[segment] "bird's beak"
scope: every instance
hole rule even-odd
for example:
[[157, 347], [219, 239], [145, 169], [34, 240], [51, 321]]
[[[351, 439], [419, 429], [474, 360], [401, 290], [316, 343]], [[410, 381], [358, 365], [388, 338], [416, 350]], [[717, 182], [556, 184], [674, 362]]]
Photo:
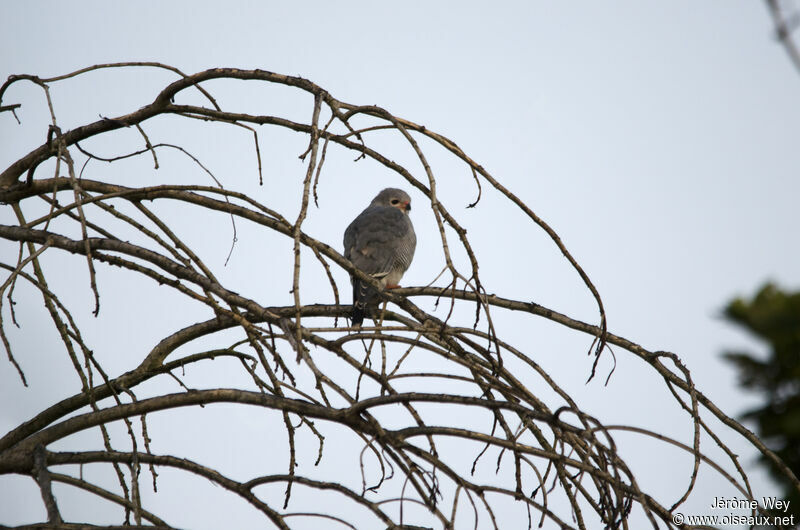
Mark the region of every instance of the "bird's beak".
[[412, 209], [411, 208], [410, 202], [403, 202], [403, 205], [406, 212], [408, 212]]

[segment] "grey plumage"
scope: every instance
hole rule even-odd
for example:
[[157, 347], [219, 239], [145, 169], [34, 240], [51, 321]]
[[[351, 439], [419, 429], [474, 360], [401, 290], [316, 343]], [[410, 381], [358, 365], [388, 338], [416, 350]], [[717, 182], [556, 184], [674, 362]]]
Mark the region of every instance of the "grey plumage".
[[[416, 236], [408, 213], [411, 209], [410, 198], [403, 190], [388, 188], [381, 191], [372, 201], [369, 206], [352, 221], [344, 233], [344, 254], [358, 269], [380, 281], [382, 287], [396, 287], [413, 259], [416, 245]], [[373, 314], [380, 299], [379, 295], [373, 288], [351, 275], [351, 281], [353, 285], [353, 325], [360, 325], [365, 315]]]

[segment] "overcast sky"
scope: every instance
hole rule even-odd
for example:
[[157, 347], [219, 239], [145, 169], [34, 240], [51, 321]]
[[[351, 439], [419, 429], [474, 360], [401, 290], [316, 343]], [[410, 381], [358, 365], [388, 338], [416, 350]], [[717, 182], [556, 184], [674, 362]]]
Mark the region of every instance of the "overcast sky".
[[[210, 67], [258, 68], [308, 78], [348, 103], [380, 106], [449, 137], [551, 225], [590, 276], [604, 300], [610, 330], [652, 350], [675, 351], [688, 366], [698, 387], [732, 417], [757, 402], [737, 387], [735, 372], [719, 359], [725, 348], [764, 348], [720, 319], [721, 308], [735, 295], [751, 296], [766, 279], [790, 289], [800, 288], [800, 248], [797, 244], [800, 153], [800, 76], [776, 40], [764, 2], [734, 0], [661, 2], [635, 0], [611, 2], [475, 2], [409, 2], [398, 8], [376, 2], [29, 2], [6, 3], [0, 23], [0, 79], [12, 74], [56, 75], [101, 62], [159, 61], [192, 73]], [[503, 206], [498, 195], [487, 191], [479, 209], [463, 210], [475, 195], [471, 175], [441, 153], [433, 158], [441, 194], [466, 225], [481, 257], [483, 281], [489, 292], [536, 302], [595, 324], [599, 318], [591, 297], [551, 241]], [[691, 422], [671, 404], [665, 391], [635, 357], [616, 350], [618, 367], [607, 388], [598, 380], [584, 386], [591, 362], [583, 354], [591, 339], [542, 331], [542, 340], [528, 345], [547, 369], [590, 412], [606, 423], [625, 422], [656, 428], [690, 442]], [[0, 432], [5, 432], [50, 403], [77, 391], [75, 378], [60, 386], [63, 362], [49, 361], [44, 340], [32, 333], [41, 302], [21, 295], [20, 312], [34, 320], [15, 334], [20, 360], [33, 380], [31, 388], [22, 390], [12, 366], [0, 362]], [[54, 85], [53, 96], [62, 129], [133, 110], [149, 102], [174, 76], [152, 71], [94, 73], [83, 80]], [[309, 218], [308, 230], [339, 248], [344, 227], [381, 187], [403, 183], [378, 165], [355, 164], [347, 152], [338, 160], [333, 155], [321, 182], [322, 202]], [[41, 95], [29, 86], [9, 90], [2, 104], [23, 103], [20, 127], [9, 113], [0, 114], [0, 164], [3, 168], [44, 141], [47, 121]], [[303, 139], [266, 138], [264, 147], [269, 183], [258, 192], [265, 203], [297, 190]], [[243, 139], [240, 159], [208, 139], [163, 137], [196, 145], [202, 160], [233, 188], [256, 179], [249, 139]], [[431, 213], [423, 208], [412, 212], [419, 240], [418, 255], [403, 282], [407, 285], [426, 285], [441, 269], [441, 250]], [[0, 524], [18, 524], [42, 518], [41, 503], [31, 481], [0, 476]], [[235, 290], [272, 296], [249, 260], [268, 250], [256, 231], [244, 231], [226, 274]], [[296, 112], [307, 121], [310, 102], [221, 86], [229, 110], [271, 113]], [[99, 352], [127, 333], [144, 348], [158, 338], [161, 328], [146, 338], [120, 327], [109, 337], [102, 330], [131, 316], [113, 310], [114, 293], [131, 294], [110, 277], [101, 288], [107, 308], [104, 323], [87, 324]], [[777, 491], [755, 464], [756, 453], [735, 437], [729, 438], [760, 497]], [[732, 493], [709, 473], [702, 477], [688, 510], [706, 514], [714, 496]], [[655, 444], [627, 439], [633, 465], [665, 466]], [[670, 485], [648, 484], [669, 504], [678, 497], [692, 470], [689, 462]], [[215, 519], [194, 520], [185, 513], [174, 525], [213, 528]], [[69, 291], [71, 283], [85, 281], [85, 263], [71, 278], [53, 281]], [[306, 290], [307, 302], [331, 300], [321, 277], [319, 296]], [[77, 309], [85, 318], [91, 308], [83, 282]], [[513, 339], [525, 336], [509, 315], [504, 332]], [[186, 322], [171, 314], [162, 326], [165, 333]], [[204, 236], [186, 226], [187, 238], [202, 246]], [[96, 144], [107, 152], [123, 152], [126, 146]], [[291, 219], [296, 213], [296, 200], [281, 210]], [[220, 268], [226, 253], [217, 247], [215, 265]], [[168, 168], [157, 177], [178, 181]], [[0, 222], [15, 222], [5, 207]], [[216, 229], [229, 238], [229, 225]]]

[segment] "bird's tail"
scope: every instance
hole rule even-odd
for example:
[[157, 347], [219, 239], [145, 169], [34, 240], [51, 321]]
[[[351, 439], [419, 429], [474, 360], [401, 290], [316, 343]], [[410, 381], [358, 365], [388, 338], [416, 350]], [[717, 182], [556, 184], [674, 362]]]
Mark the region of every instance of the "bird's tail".
[[353, 301], [352, 324], [354, 326], [360, 326], [368, 311], [368, 304], [374, 300], [376, 294], [374, 289], [370, 286], [363, 283], [357, 278], [353, 278]]

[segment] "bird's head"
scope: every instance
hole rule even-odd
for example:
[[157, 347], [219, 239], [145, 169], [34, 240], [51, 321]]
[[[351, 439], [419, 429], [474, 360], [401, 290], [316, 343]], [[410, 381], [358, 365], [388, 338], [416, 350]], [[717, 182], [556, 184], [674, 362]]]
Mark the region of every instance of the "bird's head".
[[409, 195], [400, 189], [392, 188], [386, 188], [379, 193], [372, 201], [369, 205], [374, 206], [388, 206], [397, 208], [406, 214], [411, 210], [410, 199]]

